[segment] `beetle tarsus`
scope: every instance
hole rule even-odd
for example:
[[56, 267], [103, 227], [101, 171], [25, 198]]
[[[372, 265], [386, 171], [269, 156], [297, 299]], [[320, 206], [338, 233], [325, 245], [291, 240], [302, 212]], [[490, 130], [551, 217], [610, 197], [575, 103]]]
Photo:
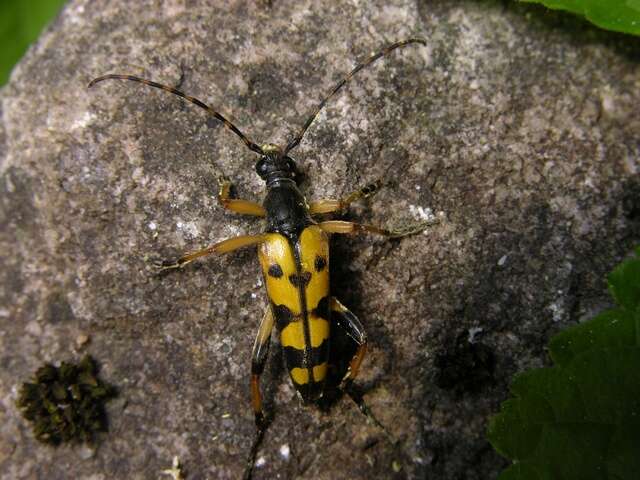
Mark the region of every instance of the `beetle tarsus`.
[[352, 380], [347, 379], [344, 383], [342, 389], [356, 405], [362, 414], [372, 423], [382, 431], [392, 445], [397, 446], [401, 442], [378, 420], [364, 400], [363, 392], [354, 384]]
[[[262, 442], [266, 429], [266, 425], [262, 428], [258, 427], [249, 455], [247, 459], [245, 470], [243, 476], [243, 480], [249, 480], [252, 478], [252, 474], [258, 450]], [[256, 425], [258, 422], [256, 414]], [[264, 414], [261, 418], [265, 419]]]

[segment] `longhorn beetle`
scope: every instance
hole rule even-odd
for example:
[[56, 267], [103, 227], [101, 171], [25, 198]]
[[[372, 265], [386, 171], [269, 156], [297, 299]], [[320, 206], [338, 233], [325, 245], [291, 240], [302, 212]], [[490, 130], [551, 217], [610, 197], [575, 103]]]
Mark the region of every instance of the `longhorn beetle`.
[[270, 143], [258, 145], [218, 112], [201, 101], [171, 87], [131, 75], [109, 74], [93, 79], [88, 87], [109, 79], [129, 80], [172, 93], [204, 109], [240, 138], [249, 149], [260, 156], [255, 166], [256, 172], [266, 183], [266, 197], [262, 205], [246, 200], [230, 198], [230, 181], [221, 181], [218, 199], [223, 208], [236, 213], [265, 218], [266, 232], [256, 235], [243, 235], [218, 242], [203, 249], [187, 253], [173, 262], [162, 262], [161, 270], [179, 268], [205, 255], [228, 253], [243, 247], [256, 245], [269, 301], [253, 346], [250, 387], [258, 434], [252, 450], [251, 465], [259, 442], [267, 424], [263, 410], [259, 381], [267, 359], [272, 328], [276, 324], [291, 380], [305, 403], [321, 398], [328, 368], [330, 331], [335, 326], [356, 342], [357, 348], [342, 381], [344, 385], [356, 377], [367, 348], [366, 333], [358, 318], [329, 292], [329, 251], [328, 234], [347, 234], [369, 232], [395, 238], [419, 232], [427, 226], [426, 222], [405, 229], [391, 230], [375, 226], [336, 220], [314, 221], [314, 216], [342, 211], [354, 201], [374, 194], [380, 183], [370, 184], [342, 199], [326, 199], [309, 203], [297, 187], [298, 174], [295, 161], [287, 154], [299, 144], [307, 130], [327, 102], [358, 72], [396, 49], [415, 43], [427, 45], [424, 39], [412, 38], [391, 44], [358, 65], [335, 86], [317, 106], [297, 134], [284, 148]]

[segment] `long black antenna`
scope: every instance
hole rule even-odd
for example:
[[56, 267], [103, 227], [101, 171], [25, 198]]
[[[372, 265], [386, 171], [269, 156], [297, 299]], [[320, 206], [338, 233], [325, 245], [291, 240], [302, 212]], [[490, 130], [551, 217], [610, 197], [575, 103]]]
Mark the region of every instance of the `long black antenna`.
[[114, 74], [107, 74], [93, 79], [88, 85], [89, 88], [102, 81], [110, 79], [114, 79], [127, 80], [137, 82], [172, 93], [204, 109], [215, 118], [222, 122], [224, 126], [240, 137], [247, 147], [254, 152], [263, 155], [264, 153], [261, 147], [252, 141], [233, 124], [218, 112], [201, 101], [182, 92], [174, 88], [139, 77], [130, 75]]
[[395, 49], [400, 48], [413, 43], [419, 43], [426, 46], [426, 40], [417, 38], [411, 38], [391, 44], [355, 67], [347, 76], [343, 78], [323, 100], [319, 104], [300, 130], [297, 135], [286, 147], [283, 154], [285, 155], [299, 144], [306, 131], [330, 98], [340, 90], [354, 75], [380, 58], [388, 54]]

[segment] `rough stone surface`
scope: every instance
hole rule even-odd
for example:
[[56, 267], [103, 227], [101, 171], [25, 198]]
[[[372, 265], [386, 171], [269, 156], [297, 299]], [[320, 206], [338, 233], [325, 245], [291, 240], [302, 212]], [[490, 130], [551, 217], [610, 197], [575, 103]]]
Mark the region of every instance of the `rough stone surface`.
[[[180, 88], [218, 107], [258, 142], [287, 142], [325, 91], [360, 59], [389, 42], [411, 36], [428, 38], [428, 47], [407, 47], [362, 73], [320, 116], [293, 155], [308, 178], [302, 186], [310, 198], [341, 196], [381, 176], [391, 183], [374, 198], [353, 208], [348, 217], [382, 225], [418, 220], [427, 208], [442, 213], [442, 222], [425, 233], [394, 242], [368, 236], [333, 239], [332, 290], [363, 319], [372, 344], [360, 380], [368, 406], [399, 442], [397, 448], [344, 397], [326, 411], [301, 404], [274, 354], [264, 381], [274, 421], [261, 448], [255, 478], [357, 479], [390, 478], [492, 479], [505, 464], [484, 438], [487, 421], [506, 397], [513, 373], [548, 363], [544, 345], [552, 334], [609, 306], [604, 276], [639, 239], [640, 41], [599, 31], [576, 18], [510, 2], [298, 1], [245, 2], [72, 0], [16, 68], [9, 84], [0, 91], [0, 297], [0, 477], [10, 479], [156, 479], [177, 454], [190, 479], [239, 478], [254, 431], [248, 388], [249, 353], [265, 301], [254, 251], [206, 260], [167, 277], [154, 276], [148, 260], [177, 254], [243, 232], [259, 232], [259, 222], [223, 212], [214, 198], [217, 174], [232, 178], [241, 197], [260, 198], [263, 186], [252, 170], [256, 157], [228, 131], [176, 97], [132, 83], [112, 82], [85, 89], [91, 77], [110, 72], [140, 74]], [[121, 388], [120, 398], [109, 405], [111, 427], [94, 448], [50, 448], [37, 444], [15, 406], [17, 387], [43, 362], [79, 358], [86, 351], [101, 362], [103, 378]]]

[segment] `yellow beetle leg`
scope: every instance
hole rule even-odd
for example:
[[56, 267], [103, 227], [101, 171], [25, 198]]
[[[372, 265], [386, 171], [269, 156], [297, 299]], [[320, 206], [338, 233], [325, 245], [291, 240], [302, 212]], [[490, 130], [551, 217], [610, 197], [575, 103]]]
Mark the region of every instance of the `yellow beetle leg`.
[[274, 322], [274, 318], [271, 307], [268, 306], [263, 317], [253, 348], [251, 370], [251, 386], [252, 404], [255, 415], [256, 424], [259, 430], [266, 428], [265, 417], [262, 410], [262, 399], [260, 389], [259, 380], [265, 366], [269, 350], [271, 333]]
[[349, 368], [342, 382], [352, 381], [357, 375], [367, 349], [367, 339], [365, 330], [358, 318], [349, 310], [335, 297], [331, 297], [330, 307], [331, 313], [331, 318], [336, 324], [340, 328], [352, 339], [355, 341], [358, 346], [356, 352], [350, 362]]
[[337, 220], [330, 220], [318, 223], [320, 228], [328, 233], [347, 234], [351, 234], [363, 232], [367, 232], [379, 234], [391, 238], [399, 238], [421, 232], [427, 227], [437, 222], [437, 220], [430, 220], [405, 227], [391, 230], [371, 225], [361, 224], [352, 222]]
[[212, 254], [221, 254], [228, 253], [243, 247], [254, 245], [261, 243], [265, 240], [265, 235], [244, 235], [224, 240], [203, 249], [188, 253], [182, 256], [175, 261], [166, 261], [161, 263], [160, 270], [162, 271], [170, 269], [180, 268], [198, 258]]
[[364, 231], [366, 231], [383, 235], [389, 236], [392, 234], [387, 230], [376, 226], [360, 224], [352, 222], [339, 220], [330, 220], [321, 222], [318, 224], [321, 229], [329, 233], [346, 234], [352, 234]]
[[343, 200], [337, 199], [324, 199], [316, 201], [310, 202], [309, 207], [309, 212], [311, 215], [315, 215], [331, 213], [343, 210], [346, 206], [343, 202]]
[[365, 186], [342, 199], [325, 199], [313, 202], [310, 203], [309, 212], [313, 215], [324, 214], [336, 212], [339, 212], [347, 208], [350, 204], [359, 199], [369, 197], [373, 195], [378, 191], [382, 184], [383, 183], [379, 180]]
[[265, 216], [265, 210], [260, 204], [242, 199], [231, 199], [230, 196], [231, 182], [223, 178], [218, 181], [220, 185], [217, 197], [219, 202], [223, 208], [239, 214], [263, 217]]

